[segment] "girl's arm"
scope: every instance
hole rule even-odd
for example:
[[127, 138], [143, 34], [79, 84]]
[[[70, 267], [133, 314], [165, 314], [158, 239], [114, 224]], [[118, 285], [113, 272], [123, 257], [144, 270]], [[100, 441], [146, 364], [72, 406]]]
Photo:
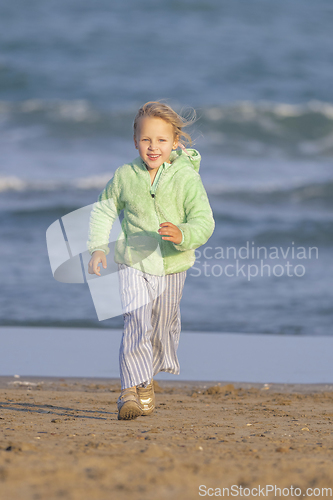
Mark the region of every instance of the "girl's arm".
[[95, 274], [101, 277], [99, 265], [101, 263], [104, 269], [108, 268], [107, 267], [106, 255], [104, 251], [100, 250], [95, 250], [93, 253], [88, 265], [88, 273], [91, 274]]
[[177, 227], [183, 232], [183, 240], [181, 244], [174, 244], [174, 247], [178, 250], [183, 251], [196, 249], [206, 243], [213, 233], [215, 226], [215, 222], [206, 191], [202, 183], [200, 175], [194, 176], [192, 181], [187, 183], [187, 187], [184, 202], [186, 222], [178, 225]]
[[107, 255], [110, 251], [108, 246], [110, 233], [114, 222], [118, 216], [120, 212], [124, 207], [124, 203], [121, 202], [120, 195], [120, 191], [118, 181], [118, 168], [112, 178], [108, 183], [105, 188], [99, 196], [98, 200], [94, 205], [90, 215], [89, 234], [87, 245], [90, 254], [98, 250], [103, 251]]

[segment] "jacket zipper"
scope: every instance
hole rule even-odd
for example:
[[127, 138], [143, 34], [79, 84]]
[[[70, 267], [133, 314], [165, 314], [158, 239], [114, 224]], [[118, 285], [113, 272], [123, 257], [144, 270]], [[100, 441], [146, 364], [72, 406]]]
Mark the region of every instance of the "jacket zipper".
[[[151, 197], [153, 198], [155, 211], [157, 217], [158, 223], [159, 228], [160, 226], [160, 219], [159, 214], [163, 216], [161, 217], [166, 220], [164, 221], [167, 222], [167, 220], [161, 210], [158, 206], [156, 202], [156, 193], [160, 184], [161, 178], [164, 174], [164, 172], [162, 172], [158, 180], [158, 184], [157, 184], [155, 193], [150, 193]], [[164, 241], [161, 236], [160, 248], [163, 261], [163, 266], [165, 271], [164, 255], [163, 254], [163, 243]], [[149, 182], [151, 181], [150, 176], [149, 174]], [[151, 184], [149, 184], [150, 188]]]
[[163, 213], [161, 209], [156, 202], [156, 194], [158, 189], [160, 185], [161, 179], [165, 174], [165, 172], [162, 172], [158, 180], [155, 193], [151, 193], [151, 197], [152, 197], [154, 201], [155, 211], [156, 212], [159, 223], [160, 225], [160, 221], [158, 215], [158, 214], [162, 215], [162, 218], [166, 220], [164, 221], [167, 222], [168, 220]]

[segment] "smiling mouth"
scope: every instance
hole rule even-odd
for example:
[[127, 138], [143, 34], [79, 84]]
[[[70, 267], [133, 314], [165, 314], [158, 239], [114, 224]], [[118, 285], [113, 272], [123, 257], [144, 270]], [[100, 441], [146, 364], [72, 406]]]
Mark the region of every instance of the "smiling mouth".
[[149, 159], [154, 160], [158, 159], [160, 156], [161, 155], [147, 155]]

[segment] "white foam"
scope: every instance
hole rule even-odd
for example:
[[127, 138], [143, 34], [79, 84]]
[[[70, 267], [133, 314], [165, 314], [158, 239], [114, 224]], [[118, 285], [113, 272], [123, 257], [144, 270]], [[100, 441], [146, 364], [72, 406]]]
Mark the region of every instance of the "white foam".
[[29, 99], [24, 101], [11, 103], [4, 101], [0, 101], [0, 113], [21, 113], [26, 114], [40, 112], [46, 113], [52, 118], [58, 120], [80, 122], [95, 122], [99, 117], [99, 113], [91, 105], [88, 101], [83, 99], [71, 100], [50, 100], [48, 101], [40, 99]]
[[108, 181], [112, 178], [113, 172], [101, 175], [85, 177], [67, 180], [38, 179], [30, 181], [14, 176], [0, 177], [0, 192], [13, 191], [54, 191], [71, 188], [74, 189], [86, 190], [93, 189], [103, 189]]
[[0, 177], [0, 192], [9, 191], [22, 191], [26, 189], [26, 187], [27, 183], [21, 179], [20, 179], [16, 177]]

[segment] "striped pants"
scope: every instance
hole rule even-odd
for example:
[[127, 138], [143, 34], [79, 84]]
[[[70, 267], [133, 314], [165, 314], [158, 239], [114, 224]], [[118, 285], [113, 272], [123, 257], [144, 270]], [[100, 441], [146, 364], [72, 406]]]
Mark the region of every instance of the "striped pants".
[[[177, 352], [181, 328], [180, 303], [187, 271], [161, 276], [148, 274], [123, 264], [118, 264], [120, 294], [123, 308], [124, 326], [119, 355], [121, 389], [136, 386], [141, 384], [145, 387], [158, 372], [163, 371], [179, 375], [180, 370]], [[165, 285], [164, 291], [156, 296], [156, 290], [162, 290]], [[131, 304], [129, 313], [124, 308]], [[149, 297], [157, 297], [151, 301]]]

